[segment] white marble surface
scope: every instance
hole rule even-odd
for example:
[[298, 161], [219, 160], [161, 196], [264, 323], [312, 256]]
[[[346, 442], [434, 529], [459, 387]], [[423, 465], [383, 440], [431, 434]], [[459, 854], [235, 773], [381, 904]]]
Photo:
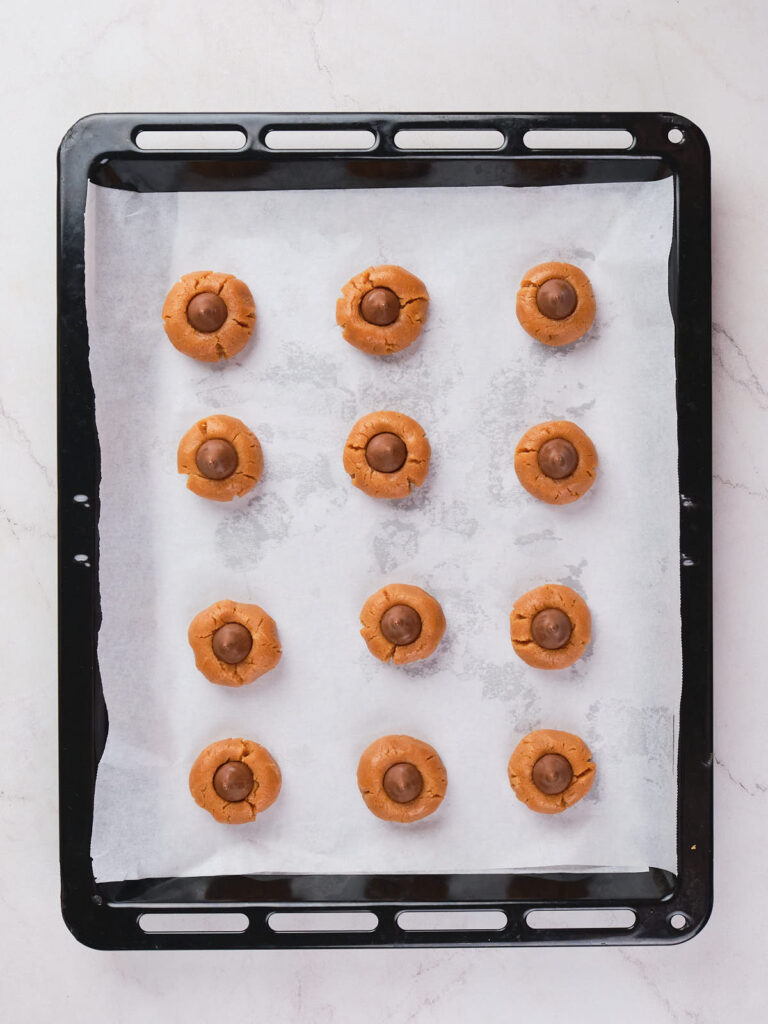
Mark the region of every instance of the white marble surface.
[[[0, 447], [4, 469], [0, 491], [0, 666], [0, 728], [3, 755], [0, 788], [0, 1009], [7, 1021], [144, 1021], [179, 1016], [194, 1022], [232, 1013], [244, 1020], [335, 1022], [507, 1020], [514, 1016], [601, 1022], [757, 1022], [768, 1004], [760, 914], [767, 910], [768, 773], [763, 748], [768, 702], [764, 681], [763, 622], [768, 472], [761, 437], [768, 411], [768, 349], [763, 342], [763, 274], [768, 270], [765, 124], [768, 104], [765, 52], [768, 8], [745, 0], [728, 5], [687, 0], [648, 0], [643, 4], [542, 0], [533, 8], [516, 0], [364, 3], [234, 0], [220, 6], [189, 0], [61, 3], [41, 0], [5, 11], [0, 69], [4, 150], [0, 213], [3, 254], [2, 303], [6, 339], [0, 350]], [[71, 939], [59, 917], [56, 833], [55, 462], [55, 148], [72, 121], [94, 110], [401, 110], [672, 109], [700, 123], [713, 150], [715, 371], [716, 905], [710, 925], [690, 943], [674, 948], [172, 954], [96, 953]]]

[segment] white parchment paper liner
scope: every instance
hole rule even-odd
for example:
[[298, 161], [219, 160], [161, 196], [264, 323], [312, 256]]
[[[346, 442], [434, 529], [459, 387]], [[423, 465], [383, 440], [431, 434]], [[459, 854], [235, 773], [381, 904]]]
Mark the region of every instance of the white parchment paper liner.
[[[478, 872], [570, 866], [675, 868], [675, 741], [681, 677], [673, 328], [667, 298], [667, 264], [672, 222], [672, 180], [534, 189], [456, 188], [141, 195], [89, 186], [87, 208], [87, 306], [101, 458], [100, 581], [103, 616], [98, 652], [111, 729], [97, 780], [92, 854], [98, 879], [236, 872]], [[226, 366], [200, 364], [172, 349], [159, 318], [166, 291], [182, 273], [204, 269], [232, 272], [250, 284], [259, 312], [255, 340]], [[345, 344], [334, 319], [335, 300], [345, 280], [370, 264], [399, 263], [426, 281], [431, 297], [428, 327], [411, 349], [383, 361]], [[450, 788], [438, 813], [408, 828], [380, 821], [367, 812], [354, 781], [359, 754], [375, 737], [391, 732], [410, 733], [435, 745], [447, 766]], [[239, 691], [212, 686], [196, 670], [185, 632], [193, 615], [220, 597], [259, 603], [276, 619], [285, 654], [276, 671]], [[434, 450], [430, 476], [421, 491], [400, 502], [375, 501], [350, 486], [340, 460], [345, 436], [359, 415], [382, 407], [403, 411], [424, 425]], [[186, 788], [189, 766], [202, 748], [215, 739], [241, 735], [265, 744], [281, 765], [285, 782], [278, 802], [251, 826], [223, 827], [195, 805]], [[236, 415], [257, 432], [265, 452], [265, 476], [251, 496], [226, 506], [189, 493], [175, 468], [177, 441], [195, 420], [214, 411]], [[589, 744], [599, 768], [593, 793], [563, 816], [539, 817], [516, 800], [507, 783], [506, 762], [520, 737], [539, 726], [575, 731]], [[507, 619], [516, 596], [546, 581], [567, 583], [585, 596], [593, 614], [593, 643], [583, 661], [559, 673], [536, 671], [514, 656]], [[597, 484], [582, 501], [560, 509], [537, 502], [521, 488], [513, 471], [514, 444], [529, 426], [554, 417], [572, 419], [590, 434], [601, 458]], [[439, 598], [449, 622], [444, 642], [430, 661], [401, 670], [372, 659], [358, 633], [358, 612], [368, 594], [392, 580], [418, 584]], [[598, 318], [586, 341], [557, 351], [525, 335], [514, 316], [515, 292], [525, 269], [549, 258], [575, 262], [591, 277]]]

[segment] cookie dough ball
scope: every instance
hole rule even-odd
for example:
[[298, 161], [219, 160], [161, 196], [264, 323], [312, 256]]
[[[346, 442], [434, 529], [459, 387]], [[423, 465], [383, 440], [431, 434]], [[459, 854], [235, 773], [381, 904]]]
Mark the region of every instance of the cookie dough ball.
[[447, 786], [447, 776], [445, 768], [435, 749], [424, 741], [405, 735], [388, 735], [374, 741], [362, 754], [357, 771], [358, 786], [365, 802], [371, 812], [381, 819], [400, 822], [412, 822], [432, 814], [443, 800]]
[[368, 598], [360, 612], [361, 633], [371, 653], [381, 661], [391, 661], [399, 665], [425, 659], [435, 651], [445, 631], [446, 623], [441, 606], [430, 594], [418, 587], [405, 584], [389, 584]]
[[273, 757], [264, 747], [250, 740], [230, 738], [212, 743], [202, 751], [192, 766], [189, 777], [189, 789], [195, 801], [219, 822], [227, 824], [246, 824], [274, 803], [281, 789], [281, 772]]
[[205, 271], [184, 275], [171, 289], [166, 298], [162, 312], [166, 332], [173, 345], [184, 354], [205, 362], [214, 362], [232, 357], [242, 350], [252, 335], [256, 319], [254, 300], [246, 284], [232, 275]]
[[579, 339], [591, 328], [595, 314], [595, 300], [589, 279], [579, 268], [571, 264], [559, 262], [546, 262], [531, 268], [524, 276], [517, 294], [516, 312], [520, 324], [533, 337], [544, 344], [551, 346], [563, 346]]
[[418, 336], [426, 319], [429, 297], [425, 284], [400, 266], [383, 265], [369, 268], [351, 279], [342, 289], [342, 297], [337, 300], [336, 320], [343, 330], [343, 337], [354, 347], [375, 355], [385, 355], [400, 351], [410, 345]]
[[532, 667], [546, 669], [560, 669], [570, 666], [582, 656], [591, 639], [591, 619], [589, 610], [583, 599], [571, 587], [555, 584], [545, 584], [526, 593], [516, 601], [510, 616], [511, 643], [519, 657]]
[[399, 498], [408, 496], [412, 488], [422, 486], [428, 472], [431, 450], [423, 428], [412, 418], [394, 411], [378, 411], [362, 417], [353, 427], [345, 444], [343, 456], [344, 467], [356, 487], [376, 498]]
[[530, 733], [522, 739], [515, 749], [508, 763], [508, 777], [515, 795], [530, 809], [539, 813], [550, 814], [560, 813], [577, 802], [589, 792], [593, 785], [596, 767], [588, 747], [578, 736], [562, 731], [542, 729]]
[[223, 600], [210, 606], [196, 615], [188, 628], [188, 639], [195, 656], [196, 667], [212, 683], [234, 687], [250, 683], [274, 668], [280, 660], [281, 649], [275, 622], [260, 606]]
[[177, 456], [177, 472], [188, 475], [187, 487], [200, 496], [219, 501], [228, 501], [248, 493], [260, 479], [263, 471], [263, 454], [258, 438], [239, 419], [224, 415], [213, 415], [200, 420], [184, 435], [179, 444]]
[[528, 430], [517, 444], [514, 459], [515, 470], [521, 483], [530, 494], [546, 503], [559, 505], [571, 503], [582, 497], [593, 486], [598, 466], [597, 451], [588, 435], [575, 424], [569, 421], [548, 421], [537, 425]]

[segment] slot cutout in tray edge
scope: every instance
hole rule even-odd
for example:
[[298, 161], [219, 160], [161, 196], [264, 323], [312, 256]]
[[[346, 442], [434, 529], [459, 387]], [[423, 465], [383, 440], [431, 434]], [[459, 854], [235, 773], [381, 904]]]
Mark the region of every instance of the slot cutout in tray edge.
[[227, 151], [240, 150], [245, 146], [247, 139], [246, 133], [241, 129], [215, 129], [193, 130], [157, 129], [142, 128], [135, 133], [134, 144], [143, 151]]
[[269, 129], [264, 136], [264, 144], [269, 150], [284, 151], [324, 151], [329, 150], [356, 151], [365, 151], [373, 148], [377, 140], [374, 132], [369, 129]]
[[530, 129], [523, 135], [523, 144], [530, 150], [599, 150], [604, 149], [626, 151], [632, 147], [635, 140], [631, 132], [621, 129]]
[[418, 931], [499, 931], [505, 928], [508, 922], [507, 916], [504, 911], [496, 909], [478, 910], [428, 911], [403, 911], [397, 915], [397, 924], [402, 930], [411, 932]]
[[532, 930], [582, 929], [630, 929], [636, 924], [636, 915], [633, 910], [625, 908], [586, 908], [584, 909], [542, 909], [529, 911], [525, 916], [525, 922]]
[[401, 129], [394, 134], [394, 143], [397, 148], [404, 151], [435, 150], [444, 150], [493, 151], [501, 149], [506, 142], [504, 133], [497, 129]]
[[337, 911], [299, 912], [273, 912], [268, 917], [267, 922], [272, 931], [277, 933], [300, 932], [372, 932], [379, 924], [377, 914], [367, 911]]
[[140, 929], [148, 934], [165, 933], [241, 933], [246, 932], [250, 922], [246, 914], [238, 912], [217, 913], [211, 912], [196, 912], [192, 913], [144, 913], [137, 919]]

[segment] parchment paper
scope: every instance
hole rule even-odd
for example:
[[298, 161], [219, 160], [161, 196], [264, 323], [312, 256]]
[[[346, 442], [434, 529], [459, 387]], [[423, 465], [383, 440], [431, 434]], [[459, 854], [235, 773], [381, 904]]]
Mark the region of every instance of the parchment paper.
[[[666, 293], [672, 218], [672, 181], [533, 189], [453, 188], [141, 195], [89, 186], [87, 208], [87, 306], [101, 458], [100, 581], [103, 618], [97, 649], [111, 726], [98, 774], [92, 852], [98, 879], [235, 872], [423, 872], [675, 867], [676, 718], [681, 686], [677, 466], [672, 322]], [[250, 284], [258, 307], [257, 335], [242, 354], [223, 366], [198, 363], [174, 350], [164, 334], [159, 312], [168, 289], [181, 274], [202, 268], [232, 272]], [[428, 326], [412, 348], [387, 360], [368, 356], [345, 344], [334, 319], [340, 285], [369, 264], [400, 263], [426, 281], [431, 297]], [[448, 767], [449, 792], [437, 814], [408, 827], [380, 821], [367, 811], [355, 784], [359, 754], [374, 738], [394, 731], [432, 742]], [[238, 691], [211, 685], [195, 668], [185, 631], [195, 613], [222, 597], [262, 604], [277, 621], [284, 652], [277, 670]], [[383, 407], [405, 412], [424, 425], [434, 450], [428, 481], [420, 491], [400, 502], [376, 501], [350, 486], [340, 457], [347, 432], [360, 415]], [[274, 806], [247, 827], [220, 826], [188, 795], [187, 772], [200, 750], [215, 739], [241, 735], [265, 744], [282, 766], [284, 789]], [[175, 469], [177, 442], [194, 421], [216, 411], [240, 417], [259, 435], [265, 454], [265, 475], [250, 496], [226, 506], [193, 496]], [[562, 816], [538, 816], [519, 803], [507, 784], [506, 761], [522, 735], [540, 726], [569, 730], [585, 738], [599, 767], [593, 793]], [[570, 584], [586, 598], [593, 616], [593, 643], [582, 661], [559, 673], [529, 669], [511, 650], [508, 614], [517, 595], [549, 581]], [[513, 471], [514, 446], [526, 428], [554, 417], [574, 420], [593, 438], [601, 460], [597, 483], [584, 499], [567, 507], [549, 507], [524, 492]], [[387, 582], [412, 582], [432, 592], [443, 605], [449, 628], [435, 657], [408, 669], [379, 663], [358, 635], [358, 613], [366, 597]], [[575, 262], [592, 278], [599, 315], [586, 340], [561, 350], [547, 349], [524, 334], [514, 314], [516, 288], [527, 267], [552, 258]]]

